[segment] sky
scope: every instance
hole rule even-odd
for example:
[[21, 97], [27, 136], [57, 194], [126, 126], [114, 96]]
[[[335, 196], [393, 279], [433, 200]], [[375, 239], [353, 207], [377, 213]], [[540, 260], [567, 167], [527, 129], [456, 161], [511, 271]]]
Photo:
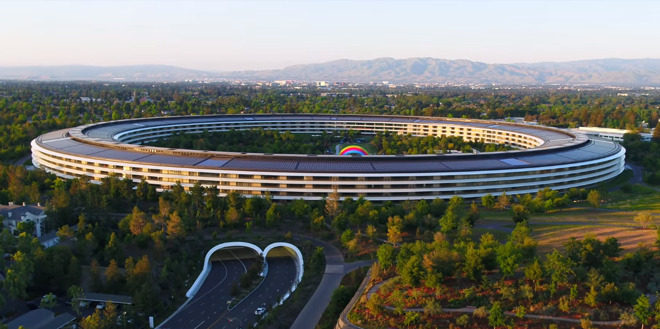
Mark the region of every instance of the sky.
[[364, 60], [386, 57], [398, 58], [427, 57], [446, 59], [464, 59], [489, 63], [555, 62], [605, 58], [660, 58], [660, 1], [559, 1], [522, 0], [512, 1], [485, 0], [441, 1], [386, 1], [364, 0], [345, 1], [313, 0], [282, 1], [272, 0], [250, 1], [211, 0], [199, 1], [174, 1], [83, 0], [71, 1], [0, 0], [0, 66], [65, 65], [98, 65], [102, 66], [158, 64], [213, 71], [277, 69], [292, 65], [326, 62], [341, 59]]

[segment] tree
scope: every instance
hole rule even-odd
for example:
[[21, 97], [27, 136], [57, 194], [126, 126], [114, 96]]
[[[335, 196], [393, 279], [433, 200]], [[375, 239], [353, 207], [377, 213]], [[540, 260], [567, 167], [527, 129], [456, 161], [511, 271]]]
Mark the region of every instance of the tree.
[[131, 291], [134, 291], [142, 285], [150, 282], [151, 274], [151, 267], [148, 255], [143, 255], [133, 267], [126, 266], [126, 271], [127, 283]]
[[341, 241], [343, 246], [346, 247], [350, 241], [354, 239], [355, 235], [355, 234], [351, 229], [347, 229], [341, 234], [340, 241]]
[[174, 211], [169, 217], [169, 219], [167, 222], [167, 235], [169, 239], [179, 239], [185, 237], [185, 230], [180, 216], [179, 215], [178, 211]]
[[337, 188], [334, 188], [332, 193], [327, 196], [326, 201], [325, 208], [325, 212], [329, 217], [330, 219], [334, 219], [340, 212], [341, 211], [339, 202], [340, 200], [340, 196], [338, 192]]
[[366, 304], [367, 309], [373, 314], [376, 315], [380, 315], [383, 310], [383, 301], [382, 297], [378, 294], [372, 294], [367, 301]]
[[493, 328], [500, 327], [504, 326], [506, 324], [505, 322], [504, 313], [501, 307], [500, 302], [494, 302], [489, 312], [488, 319], [489, 321], [489, 325], [493, 327]]
[[402, 282], [411, 286], [415, 286], [419, 285], [420, 281], [424, 275], [424, 268], [422, 265], [422, 260], [416, 255], [411, 256], [399, 272]]
[[237, 224], [240, 218], [240, 214], [237, 208], [233, 206], [230, 206], [228, 210], [225, 213], [225, 221], [229, 224], [233, 225]]
[[495, 208], [499, 210], [503, 210], [509, 207], [510, 205], [510, 197], [505, 193], [507, 192], [502, 192], [502, 193], [497, 199], [497, 203], [495, 204]]
[[49, 294], [44, 295], [41, 300], [40, 303], [40, 307], [43, 308], [51, 309], [57, 305], [57, 300], [56, 296], [52, 293], [47, 293]]
[[481, 201], [483, 206], [487, 208], [492, 209], [495, 205], [495, 197], [491, 194], [490, 193], [483, 196], [482, 195]]
[[[660, 143], [660, 129], [659, 127], [660, 125], [656, 125], [654, 129], [653, 130], [652, 136], [652, 140], [657, 143]], [[654, 114], [657, 116], [657, 115], [655, 112]]]
[[429, 298], [424, 307], [424, 313], [428, 315], [434, 316], [442, 314], [443, 310], [441, 304], [434, 298]]
[[377, 238], [378, 231], [377, 233], [377, 228], [373, 225], [368, 225], [366, 229], [366, 234], [369, 238], [371, 242], [375, 241], [376, 236]]
[[280, 214], [278, 210], [278, 207], [276, 203], [272, 203], [270, 207], [266, 213], [266, 224], [269, 226], [273, 226], [279, 222], [280, 218]]
[[646, 229], [649, 224], [653, 222], [654, 219], [653, 214], [651, 211], [643, 211], [639, 213], [634, 217], [634, 221], [638, 223], [642, 226], [643, 229]]
[[67, 295], [71, 301], [71, 306], [75, 313], [77, 313], [80, 317], [81, 313], [80, 308], [80, 303], [81, 299], [84, 295], [84, 291], [81, 287], [76, 285], [71, 285], [67, 290]]
[[512, 209], [513, 212], [512, 217], [514, 223], [521, 223], [528, 220], [529, 218], [529, 212], [524, 205], [514, 205]]
[[599, 208], [600, 206], [601, 195], [599, 194], [601, 193], [596, 190], [590, 190], [588, 195], [587, 198], [587, 202], [595, 208]]
[[138, 235], [142, 233], [149, 233], [147, 230], [147, 226], [148, 222], [145, 213], [141, 211], [136, 205], [132, 211], [130, 215], [129, 226], [130, 230], [133, 235]]
[[441, 225], [441, 232], [446, 233], [448, 233], [456, 229], [458, 225], [458, 217], [451, 209], [447, 209], [446, 214], [440, 218], [439, 223], [440, 227]]
[[506, 244], [500, 245], [497, 249], [497, 262], [501, 273], [504, 278], [512, 276], [518, 267], [519, 262], [521, 258], [521, 254], [520, 250], [516, 247], [512, 241], [508, 241]]
[[117, 286], [121, 278], [121, 274], [118, 267], [116, 259], [111, 259], [109, 264], [104, 273], [108, 291], [117, 291]]
[[649, 318], [651, 317], [652, 313], [650, 306], [649, 298], [643, 294], [639, 296], [634, 307], [634, 315], [639, 321], [642, 325], [642, 329], [644, 328], [644, 325], [649, 325]]
[[402, 220], [398, 215], [393, 217], [389, 217], [387, 226], [388, 230], [387, 237], [388, 235], [388, 242], [392, 243], [392, 245], [398, 245], [402, 240], [402, 232], [403, 224]]
[[475, 246], [474, 242], [470, 242], [467, 247], [465, 254], [465, 259], [463, 265], [463, 271], [467, 277], [473, 280], [478, 280], [481, 276], [484, 267], [479, 251]]
[[19, 250], [14, 254], [12, 258], [14, 262], [7, 270], [6, 276], [3, 284], [10, 297], [17, 299], [21, 299], [27, 298], [27, 288], [34, 271], [34, 266], [31, 260], [26, 255], [26, 254]]
[[18, 270], [10, 267], [7, 271], [4, 283], [3, 282], [4, 287], [7, 291], [10, 297], [17, 299], [23, 299], [27, 297], [26, 291], [28, 283], [28, 278], [22, 273]]
[[56, 234], [58, 238], [62, 241], [67, 241], [73, 238], [75, 234], [75, 232], [68, 225], [64, 225], [58, 230]]
[[34, 235], [35, 233], [36, 223], [31, 220], [27, 220], [25, 221], [21, 221], [17, 223], [17, 231], [21, 233], [25, 233], [29, 235]]
[[575, 267], [575, 263], [569, 258], [563, 255], [555, 249], [552, 253], [546, 255], [546, 260], [544, 264], [545, 272], [550, 274], [551, 284], [551, 294], [553, 294], [559, 284], [568, 284], [569, 276], [574, 274], [573, 268]]
[[396, 258], [395, 251], [394, 247], [389, 244], [383, 244], [378, 248], [377, 255], [378, 261], [381, 267], [386, 270], [390, 268], [394, 265], [394, 259]]
[[469, 213], [467, 218], [468, 218], [471, 225], [474, 225], [476, 221], [480, 218], [480, 212], [478, 207], [476, 203], [473, 201], [471, 204]]

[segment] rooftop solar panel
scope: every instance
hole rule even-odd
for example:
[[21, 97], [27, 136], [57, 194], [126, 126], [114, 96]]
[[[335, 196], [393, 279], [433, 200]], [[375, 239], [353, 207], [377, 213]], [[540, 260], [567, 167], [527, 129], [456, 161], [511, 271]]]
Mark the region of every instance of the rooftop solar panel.
[[508, 159], [504, 159], [498, 160], [512, 166], [518, 166], [529, 165], [529, 163], [525, 161], [519, 159], [511, 158], [506, 158]]
[[58, 149], [79, 145], [81, 145], [81, 143], [77, 141], [73, 140], [69, 138], [61, 138], [57, 139], [53, 139], [43, 142], [45, 143], [50, 147]]
[[194, 165], [206, 159], [199, 157], [194, 157], [174, 156], [166, 155], [150, 154], [141, 159], [141, 161], [149, 162], [166, 165]]
[[133, 152], [109, 149], [104, 151], [100, 152], [94, 154], [94, 157], [97, 157], [111, 159], [129, 161], [136, 161], [148, 155], [149, 154]]
[[224, 166], [227, 162], [231, 160], [231, 158], [222, 159], [220, 158], [210, 158], [212, 159], [207, 159], [197, 164], [196, 166], [218, 167], [220, 167]]
[[269, 161], [266, 159], [261, 159], [257, 160], [253, 159], [245, 159], [235, 158], [222, 165], [223, 169], [234, 169], [257, 170], [274, 170], [278, 171], [291, 170], [295, 170], [298, 163], [297, 161], [285, 161], [279, 160]]
[[444, 171], [449, 168], [438, 161], [420, 161], [410, 162], [388, 161], [380, 161], [371, 163], [377, 172], [406, 172], [410, 171], [412, 172], [435, 171]]
[[498, 160], [485, 159], [481, 160], [463, 160], [447, 161], [443, 161], [444, 165], [453, 170], [479, 170], [498, 169], [502, 168], [511, 167], [511, 166], [502, 162]]
[[375, 171], [370, 162], [359, 162], [343, 161], [321, 162], [300, 162], [297, 169], [299, 171], [320, 172], [318, 171], [339, 172], [373, 172]]
[[62, 148], [62, 151], [76, 154], [87, 155], [93, 155], [96, 153], [102, 152], [106, 150], [107, 149], [99, 147], [83, 144], [78, 144], [73, 146]]

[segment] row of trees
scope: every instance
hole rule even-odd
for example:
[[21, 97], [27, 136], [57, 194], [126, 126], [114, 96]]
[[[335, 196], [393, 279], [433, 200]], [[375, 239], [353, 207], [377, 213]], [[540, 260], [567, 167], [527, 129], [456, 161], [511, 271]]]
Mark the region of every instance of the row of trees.
[[[423, 91], [404, 89], [396, 91], [367, 87], [363, 89], [351, 89], [347, 97], [323, 97], [316, 89], [290, 90], [279, 88], [266, 89], [249, 86], [242, 87], [223, 84], [110, 84], [79, 82], [56, 83], [5, 82], [0, 89], [0, 156], [0, 160], [16, 159], [29, 152], [29, 141], [40, 134], [54, 130], [94, 122], [121, 119], [169, 115], [261, 113], [363, 113], [501, 119], [515, 116], [537, 121], [542, 124], [561, 127], [594, 126], [636, 129], [643, 120], [654, 127], [658, 120], [658, 95], [631, 97], [617, 96], [614, 91], [598, 91], [586, 92], [547, 90], [486, 90], [482, 91], [459, 88], [428, 89]], [[82, 96], [93, 98], [88, 102], [81, 101]]]

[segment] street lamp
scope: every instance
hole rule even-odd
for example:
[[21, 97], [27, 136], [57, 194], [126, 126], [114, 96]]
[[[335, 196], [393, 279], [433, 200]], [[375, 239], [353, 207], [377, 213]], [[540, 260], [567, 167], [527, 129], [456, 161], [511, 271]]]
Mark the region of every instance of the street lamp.
[[127, 312], [125, 311], [123, 311], [123, 316], [124, 328], [126, 328], [126, 316]]

